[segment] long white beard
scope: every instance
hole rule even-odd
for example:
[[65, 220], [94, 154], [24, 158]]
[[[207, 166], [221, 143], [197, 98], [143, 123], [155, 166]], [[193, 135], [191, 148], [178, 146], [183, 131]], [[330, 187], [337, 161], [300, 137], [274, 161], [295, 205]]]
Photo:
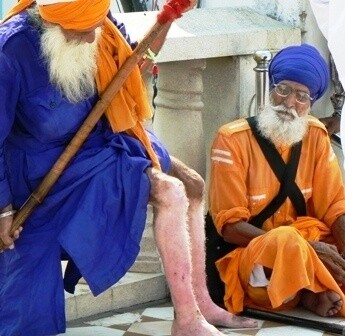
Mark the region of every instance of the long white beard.
[[[258, 127], [262, 135], [270, 140], [274, 144], [277, 146], [285, 145], [290, 146], [302, 140], [307, 132], [308, 128], [308, 120], [307, 113], [305, 116], [299, 117], [295, 109], [288, 109], [282, 105], [276, 106], [266, 105], [263, 110], [259, 113], [258, 118]], [[278, 116], [277, 111], [286, 111], [294, 116], [294, 120], [283, 120]]]
[[96, 62], [97, 54], [97, 45], [100, 34], [100, 28], [97, 28], [95, 41], [92, 43], [77, 43], [73, 41], [67, 41], [60, 27], [61, 26], [50, 26], [44, 28], [41, 38], [41, 48], [43, 56], [47, 62], [50, 80], [70, 102], [75, 103], [82, 101], [93, 95], [96, 91], [95, 77], [97, 66]]

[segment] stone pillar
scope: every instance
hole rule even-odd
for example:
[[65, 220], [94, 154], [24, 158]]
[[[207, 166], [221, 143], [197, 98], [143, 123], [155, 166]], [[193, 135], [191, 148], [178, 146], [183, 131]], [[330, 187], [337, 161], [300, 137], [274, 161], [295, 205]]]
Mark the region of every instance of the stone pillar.
[[205, 89], [203, 94], [204, 110], [204, 133], [206, 152], [206, 186], [208, 187], [209, 183], [210, 167], [210, 152], [212, 144], [219, 127], [229, 122], [239, 118], [245, 118], [251, 115], [255, 114], [255, 71], [252, 69], [257, 65], [253, 58], [253, 54], [248, 55], [227, 57], [207, 59], [207, 66], [203, 74], [203, 80]]
[[[153, 121], [145, 126], [149, 129], [153, 130], [158, 137], [167, 147], [170, 153], [197, 171], [203, 176], [205, 175], [205, 149], [203, 129], [202, 111], [203, 107], [202, 98], [203, 89], [202, 72], [207, 62], [203, 60], [171, 62], [159, 64], [158, 90], [158, 94], [155, 100], [156, 104], [156, 109]], [[153, 232], [153, 219], [152, 208], [149, 204], [148, 209], [146, 226], [141, 243], [141, 251], [130, 271], [132, 272], [151, 273], [158, 273], [162, 272], [160, 257], [156, 249]], [[150, 102], [153, 94], [152, 90], [151, 77], [145, 76], [145, 80]]]
[[187, 60], [189, 61], [170, 62], [159, 64], [158, 93], [156, 100], [157, 107], [155, 113], [153, 124], [153, 129], [159, 138], [167, 147], [171, 155], [176, 157], [205, 177], [205, 149], [203, 125], [202, 115], [203, 105], [202, 99], [203, 89], [202, 72], [206, 65], [206, 60]]

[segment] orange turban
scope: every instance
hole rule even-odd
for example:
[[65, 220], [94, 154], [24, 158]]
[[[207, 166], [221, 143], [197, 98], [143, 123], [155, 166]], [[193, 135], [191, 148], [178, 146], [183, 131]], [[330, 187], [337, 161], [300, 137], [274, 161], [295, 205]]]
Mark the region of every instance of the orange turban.
[[[108, 13], [110, 5], [110, 0], [75, 0], [68, 2], [56, 3], [49, 5], [40, 5], [38, 6], [41, 17], [45, 20], [52, 23], [58, 24], [65, 29], [82, 30], [86, 30], [91, 28], [104, 20]], [[35, 1], [39, 4], [41, 1]]]
[[5, 18], [4, 21], [28, 7], [35, 2], [37, 3], [40, 14], [43, 19], [54, 24], [58, 24], [65, 29], [82, 30], [86, 30], [103, 21], [107, 15], [110, 5], [110, 0], [36, 0], [19, 0], [15, 6], [10, 11]]
[[[97, 62], [98, 68], [96, 78], [96, 83], [100, 97], [119, 69], [130, 55], [132, 54], [132, 50], [118, 29], [107, 17], [111, 0], [63, 0], [37, 0], [39, 11], [42, 18], [47, 21], [55, 24], [59, 24], [63, 29], [82, 30], [87, 30], [104, 21], [101, 37], [99, 43], [99, 54]], [[113, 131], [119, 132], [124, 131], [137, 138], [143, 143], [152, 161], [153, 166], [160, 168], [159, 162], [148, 137], [142, 124], [143, 121], [151, 116], [151, 112], [146, 93], [145, 87], [140, 72], [139, 67], [135, 67], [119, 91], [115, 96], [105, 112]], [[36, 1], [34, 0], [19, 0], [3, 20], [5, 21], [14, 15], [24, 10]]]

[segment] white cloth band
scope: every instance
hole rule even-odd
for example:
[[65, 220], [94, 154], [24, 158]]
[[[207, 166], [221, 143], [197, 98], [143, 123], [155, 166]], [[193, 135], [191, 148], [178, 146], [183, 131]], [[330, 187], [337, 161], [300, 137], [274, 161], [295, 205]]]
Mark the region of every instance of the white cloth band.
[[252, 287], [267, 287], [267, 286], [269, 282], [265, 275], [263, 266], [259, 264], [254, 264], [254, 267], [250, 276], [249, 283]]
[[0, 214], [0, 218], [3, 218], [11, 216], [17, 212], [16, 210], [11, 210], [1, 213]]

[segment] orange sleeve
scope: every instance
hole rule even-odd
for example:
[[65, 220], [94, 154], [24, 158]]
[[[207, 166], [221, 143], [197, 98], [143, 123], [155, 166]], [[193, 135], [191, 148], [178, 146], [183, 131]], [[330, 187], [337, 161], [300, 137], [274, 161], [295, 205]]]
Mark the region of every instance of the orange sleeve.
[[308, 151], [313, 150], [313, 146], [316, 153], [315, 161], [309, 165], [315, 164], [314, 174], [312, 203], [316, 217], [330, 227], [338, 216], [345, 214], [345, 194], [341, 170], [336, 156], [331, 145], [328, 135], [321, 128], [310, 127], [310, 137], [315, 144], [309, 144]]
[[[241, 150], [245, 152], [245, 148], [239, 149], [239, 139], [230, 135], [232, 134], [227, 131], [229, 124], [222, 127], [219, 131], [215, 139], [211, 149], [211, 168], [209, 200], [210, 211], [212, 215], [216, 228], [220, 234], [225, 223], [235, 223], [241, 220], [247, 221], [250, 217], [250, 213], [248, 209], [248, 203], [245, 179], [247, 174], [247, 167], [244, 166], [241, 156]], [[241, 146], [246, 146], [243, 142]]]

